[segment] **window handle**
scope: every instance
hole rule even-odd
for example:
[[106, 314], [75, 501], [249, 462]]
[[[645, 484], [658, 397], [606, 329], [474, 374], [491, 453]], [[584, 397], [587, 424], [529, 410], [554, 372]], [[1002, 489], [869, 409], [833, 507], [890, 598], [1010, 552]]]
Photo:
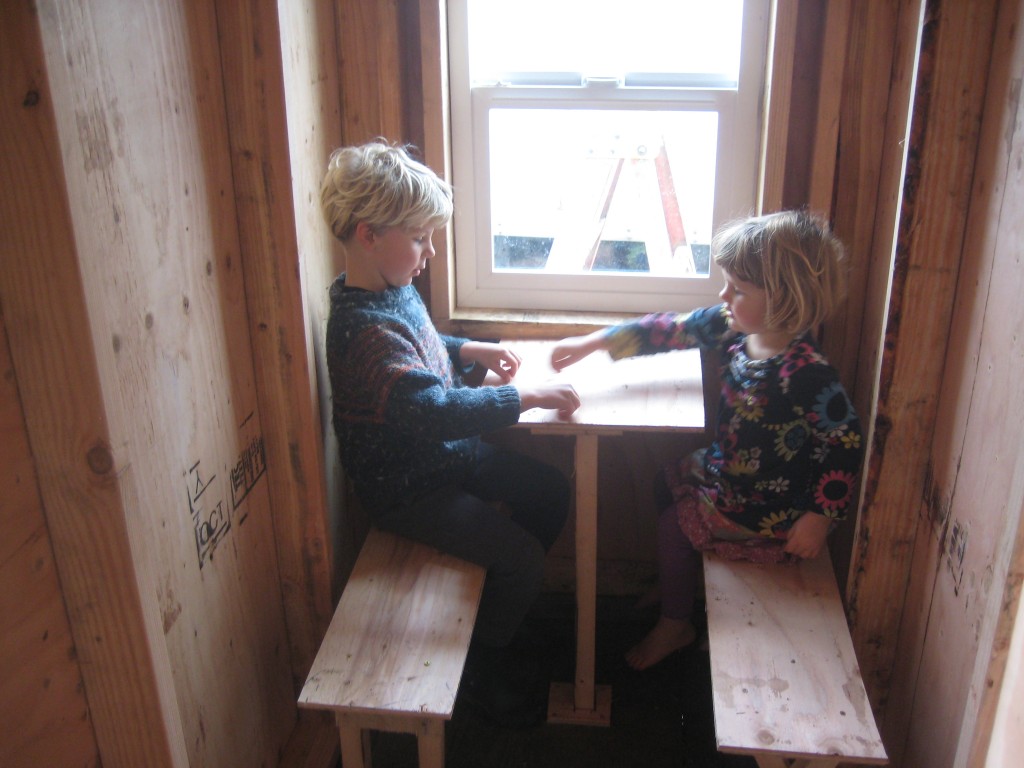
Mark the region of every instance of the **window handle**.
[[584, 79], [584, 85], [587, 87], [604, 88], [614, 88], [621, 87], [624, 82], [624, 78], [620, 76], [586, 76]]

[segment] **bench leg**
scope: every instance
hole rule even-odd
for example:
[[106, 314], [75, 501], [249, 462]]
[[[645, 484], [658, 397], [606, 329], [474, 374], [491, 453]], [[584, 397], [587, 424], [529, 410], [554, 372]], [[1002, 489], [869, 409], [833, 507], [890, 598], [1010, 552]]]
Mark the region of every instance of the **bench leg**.
[[372, 768], [370, 735], [372, 730], [412, 734], [417, 738], [418, 768], [444, 768], [445, 759], [444, 720], [437, 717], [413, 717], [365, 713], [337, 714], [341, 746], [342, 768]]
[[338, 715], [337, 720], [339, 729], [342, 764], [347, 768], [372, 768], [372, 757], [370, 747], [370, 732], [361, 728], [358, 723], [342, 715]]
[[785, 758], [773, 755], [754, 755], [759, 768], [836, 768], [840, 762], [838, 759], [828, 758]]
[[445, 759], [444, 754], [445, 749], [444, 738], [444, 721], [439, 719], [431, 718], [422, 722], [417, 730], [418, 760], [418, 768], [444, 768]]

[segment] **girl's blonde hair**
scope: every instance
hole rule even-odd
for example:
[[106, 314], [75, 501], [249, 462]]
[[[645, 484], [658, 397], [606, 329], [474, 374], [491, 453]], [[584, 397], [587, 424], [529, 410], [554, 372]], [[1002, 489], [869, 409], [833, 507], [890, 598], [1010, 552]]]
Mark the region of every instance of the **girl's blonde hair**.
[[428, 227], [435, 229], [445, 225], [451, 217], [453, 208], [451, 187], [427, 166], [412, 158], [407, 147], [389, 144], [381, 139], [363, 145], [336, 149], [331, 155], [321, 188], [320, 199], [323, 216], [335, 237], [344, 242], [352, 235], [358, 222], [363, 221], [376, 230], [394, 227], [411, 228]]
[[715, 263], [738, 279], [765, 289], [767, 305], [765, 324], [768, 329], [799, 333], [812, 329], [829, 317], [846, 296], [846, 261], [844, 248], [823, 220], [803, 211], [783, 211], [726, 224], [712, 239], [712, 252]]

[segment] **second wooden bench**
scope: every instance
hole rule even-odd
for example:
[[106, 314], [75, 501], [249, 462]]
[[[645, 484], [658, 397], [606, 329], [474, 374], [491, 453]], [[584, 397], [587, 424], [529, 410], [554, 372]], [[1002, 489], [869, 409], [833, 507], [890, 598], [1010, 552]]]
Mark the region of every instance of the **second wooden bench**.
[[752, 755], [761, 768], [830, 768], [840, 763], [885, 764], [887, 760], [859, 670], [830, 559], [827, 555], [791, 565], [766, 565], [729, 561], [705, 552], [704, 567], [716, 737], [719, 751]]
[[444, 721], [451, 718], [482, 591], [485, 569], [429, 547], [376, 529], [370, 529], [298, 700], [301, 707], [332, 710], [338, 720], [343, 766], [371, 768], [369, 731], [378, 730], [416, 734], [420, 768], [442, 768], [444, 764]]

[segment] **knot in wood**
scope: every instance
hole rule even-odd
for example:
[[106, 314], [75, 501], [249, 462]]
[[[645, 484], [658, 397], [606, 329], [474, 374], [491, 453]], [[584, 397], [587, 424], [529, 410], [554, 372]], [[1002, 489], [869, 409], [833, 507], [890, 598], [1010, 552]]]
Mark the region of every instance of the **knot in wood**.
[[104, 475], [110, 472], [113, 467], [113, 458], [111, 453], [109, 447], [101, 443], [98, 443], [88, 450], [86, 457], [87, 463], [91, 471], [98, 475]]

